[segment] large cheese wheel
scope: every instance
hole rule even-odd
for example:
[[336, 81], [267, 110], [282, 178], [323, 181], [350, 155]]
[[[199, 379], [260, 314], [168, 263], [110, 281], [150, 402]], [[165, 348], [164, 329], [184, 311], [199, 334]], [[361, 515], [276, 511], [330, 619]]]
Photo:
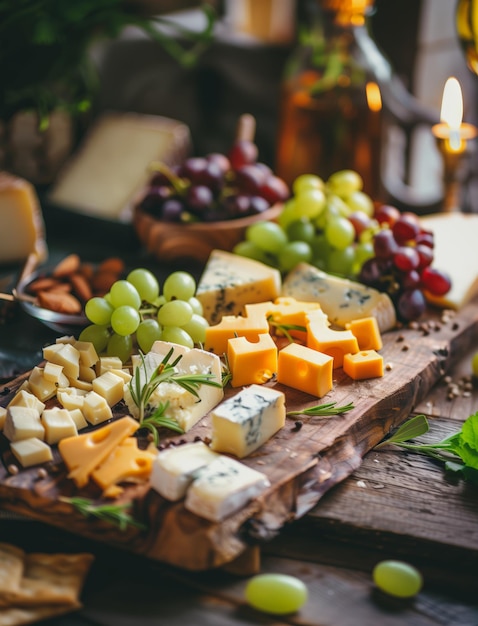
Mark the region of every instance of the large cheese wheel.
[[45, 261], [47, 254], [44, 223], [40, 205], [36, 192], [32, 184], [23, 179], [6, 172], [0, 172], [0, 265], [25, 261], [30, 254], [36, 254], [39, 262]]

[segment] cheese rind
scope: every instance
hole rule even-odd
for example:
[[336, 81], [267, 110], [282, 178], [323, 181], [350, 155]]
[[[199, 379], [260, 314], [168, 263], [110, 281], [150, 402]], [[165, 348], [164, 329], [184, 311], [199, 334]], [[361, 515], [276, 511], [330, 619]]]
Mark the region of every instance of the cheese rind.
[[213, 410], [211, 414], [212, 434], [211, 448], [218, 452], [234, 454], [237, 458], [242, 458], [250, 454], [261, 446], [284, 426], [286, 413], [285, 404], [285, 397], [282, 392], [271, 388], [253, 384], [226, 400]]
[[232, 458], [222, 455], [202, 470], [198, 478], [192, 483], [187, 492], [185, 502], [186, 509], [212, 522], [219, 522], [243, 508], [249, 501], [263, 493], [271, 485], [266, 475]]
[[153, 464], [150, 481], [152, 488], [165, 498], [171, 501], [177, 501], [183, 498], [196, 475], [207, 465], [220, 456], [212, 450], [202, 441], [198, 441], [167, 448], [159, 452]]
[[222, 319], [223, 315], [238, 315], [242, 313], [244, 305], [272, 300], [280, 295], [281, 281], [281, 276], [279, 271], [260, 262], [221, 250], [213, 250], [210, 255], [197, 287], [196, 295], [203, 307], [203, 314], [210, 324], [216, 324]]
[[374, 316], [377, 320], [381, 332], [391, 329], [396, 325], [396, 314], [394, 306], [390, 298], [387, 294], [357, 282], [330, 275], [307, 263], [300, 263], [285, 278], [282, 285], [282, 294], [301, 300], [318, 302], [332, 324], [343, 327], [353, 319]]

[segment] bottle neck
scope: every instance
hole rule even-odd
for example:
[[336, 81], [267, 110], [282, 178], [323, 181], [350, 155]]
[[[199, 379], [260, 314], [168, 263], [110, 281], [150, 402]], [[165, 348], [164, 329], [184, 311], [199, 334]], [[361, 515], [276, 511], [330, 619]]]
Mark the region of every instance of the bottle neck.
[[326, 13], [331, 21], [337, 26], [344, 28], [362, 26], [365, 24], [368, 17], [372, 12], [375, 0], [316, 0], [322, 12]]

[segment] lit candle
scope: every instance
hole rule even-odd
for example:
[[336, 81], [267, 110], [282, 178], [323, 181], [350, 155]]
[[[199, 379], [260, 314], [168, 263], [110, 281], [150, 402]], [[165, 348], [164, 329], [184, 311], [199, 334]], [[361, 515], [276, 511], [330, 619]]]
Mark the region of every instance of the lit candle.
[[476, 137], [478, 129], [474, 126], [463, 122], [463, 99], [460, 84], [456, 78], [450, 77], [446, 82], [443, 94], [441, 112], [440, 118], [441, 122], [432, 127], [432, 131], [435, 137], [441, 141], [444, 152], [450, 154], [461, 154], [466, 150], [467, 141]]

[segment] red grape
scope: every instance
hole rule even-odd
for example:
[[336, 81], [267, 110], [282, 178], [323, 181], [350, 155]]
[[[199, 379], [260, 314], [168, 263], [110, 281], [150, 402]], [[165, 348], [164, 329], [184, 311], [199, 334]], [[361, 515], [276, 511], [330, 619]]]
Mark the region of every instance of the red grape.
[[391, 205], [381, 205], [375, 212], [374, 218], [381, 224], [387, 224], [391, 227], [397, 221], [401, 214], [399, 210], [395, 207]]
[[374, 250], [376, 257], [383, 259], [387, 259], [392, 258], [398, 249], [398, 245], [394, 237], [392, 230], [386, 228], [377, 232], [374, 238]]
[[409, 272], [411, 270], [417, 269], [420, 263], [420, 257], [418, 253], [414, 247], [408, 246], [401, 246], [395, 253], [393, 259], [394, 265], [400, 270], [405, 272]]
[[417, 288], [413, 289], [406, 289], [399, 297], [397, 303], [397, 312], [400, 318], [405, 321], [410, 321], [418, 319], [426, 310], [426, 300], [421, 290]]
[[270, 202], [271, 205], [279, 202], [283, 202], [289, 198], [290, 192], [286, 183], [280, 178], [276, 176], [268, 176], [260, 187], [259, 194], [260, 195]]
[[404, 244], [415, 239], [419, 232], [420, 228], [417, 216], [411, 213], [403, 213], [392, 226], [392, 231], [397, 243]]
[[228, 157], [232, 169], [236, 170], [243, 166], [243, 165], [255, 163], [257, 161], [258, 153], [258, 148], [254, 143], [248, 140], [238, 140], [233, 145], [229, 152]]
[[429, 291], [432, 295], [439, 296], [445, 295], [451, 289], [451, 280], [444, 272], [427, 266], [421, 273], [421, 281], [424, 288]]

